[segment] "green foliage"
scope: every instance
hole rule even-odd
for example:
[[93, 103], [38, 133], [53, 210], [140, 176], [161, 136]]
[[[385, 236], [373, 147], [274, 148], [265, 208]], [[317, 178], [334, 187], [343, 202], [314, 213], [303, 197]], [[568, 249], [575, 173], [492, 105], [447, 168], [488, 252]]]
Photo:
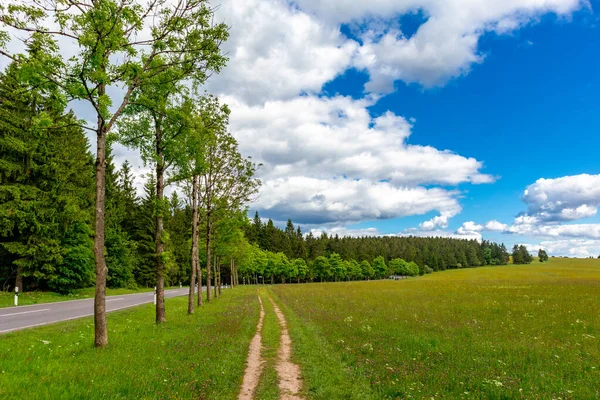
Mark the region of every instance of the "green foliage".
[[331, 270], [333, 276], [336, 281], [341, 280], [346, 276], [346, 266], [340, 255], [336, 253], [332, 253], [329, 257], [328, 263]]
[[513, 250], [512, 256], [513, 260], [513, 264], [528, 264], [532, 262], [533, 261], [533, 257], [532, 257], [527, 249], [524, 245], [514, 245]]
[[92, 286], [94, 278], [94, 255], [92, 249], [93, 244], [91, 238], [91, 228], [86, 224], [78, 222], [65, 232], [65, 236], [63, 241], [62, 262], [58, 263], [55, 270], [49, 276], [48, 287], [55, 292], [60, 293], [69, 293], [76, 289]]
[[331, 267], [327, 258], [323, 256], [318, 256], [314, 261], [312, 265], [312, 269], [316, 278], [320, 279], [321, 281], [329, 279], [333, 274]]
[[[25, 288], [53, 288], [65, 283], [64, 292], [89, 283], [87, 271], [87, 256], [91, 250], [89, 223], [91, 219], [93, 189], [92, 173], [93, 169], [87, 141], [72, 114], [66, 113], [63, 105], [53, 88], [34, 88], [21, 80], [24, 70], [13, 63], [0, 78], [0, 246], [4, 249], [0, 254], [0, 277], [4, 282], [21, 274]], [[73, 271], [69, 270], [69, 262], [73, 262]], [[14, 286], [14, 279], [7, 287]]]
[[541, 249], [539, 249], [538, 252], [539, 261], [541, 262], [545, 262], [548, 261], [548, 256], [545, 250]]
[[388, 273], [388, 269], [386, 265], [385, 260], [382, 256], [377, 256], [373, 261], [372, 265], [375, 272], [375, 276], [379, 278], [385, 277]]
[[390, 273], [402, 276], [416, 276], [420, 274], [419, 266], [413, 262], [407, 262], [402, 259], [392, 259], [389, 264]]

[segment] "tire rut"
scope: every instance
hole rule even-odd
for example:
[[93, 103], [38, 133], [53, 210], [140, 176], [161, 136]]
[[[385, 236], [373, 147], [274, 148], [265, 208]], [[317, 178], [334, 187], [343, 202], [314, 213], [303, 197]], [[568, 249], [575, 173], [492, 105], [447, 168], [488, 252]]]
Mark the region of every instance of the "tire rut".
[[302, 380], [300, 367], [291, 361], [292, 344], [287, 327], [287, 323], [283, 314], [273, 300], [269, 296], [269, 299], [273, 306], [276, 315], [279, 321], [281, 328], [280, 346], [278, 352], [278, 361], [276, 365], [276, 370], [279, 378], [280, 400], [301, 400], [305, 399], [300, 394], [302, 387]]
[[260, 379], [262, 373], [264, 361], [261, 356], [262, 346], [262, 329], [265, 313], [262, 301], [260, 295], [258, 297], [261, 309], [259, 321], [256, 329], [256, 333], [250, 343], [247, 361], [247, 365], [244, 376], [240, 393], [237, 400], [252, 400]]

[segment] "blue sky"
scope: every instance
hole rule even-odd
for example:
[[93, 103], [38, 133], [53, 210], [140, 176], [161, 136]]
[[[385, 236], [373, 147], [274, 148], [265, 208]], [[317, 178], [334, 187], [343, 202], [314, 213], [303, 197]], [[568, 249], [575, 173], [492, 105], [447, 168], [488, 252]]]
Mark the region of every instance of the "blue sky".
[[[542, 247], [550, 254], [584, 257], [600, 255], [600, 166], [597, 155], [600, 142], [600, 76], [600, 33], [598, 3], [593, 0], [218, 0], [215, 18], [229, 24], [230, 39], [221, 46], [230, 59], [226, 68], [210, 77], [205, 88], [231, 108], [230, 129], [238, 141], [241, 152], [262, 165], [257, 174], [262, 182], [260, 194], [249, 210], [283, 225], [289, 217], [304, 230], [343, 235], [401, 235], [444, 236], [527, 245], [533, 252]], [[140, 188], [148, 170], [136, 152], [115, 144], [115, 163], [131, 161]], [[92, 121], [94, 111], [78, 103], [72, 105], [78, 116]], [[77, 54], [77, 44], [60, 46], [65, 58]], [[8, 44], [9, 50], [19, 51], [18, 39]], [[122, 88], [110, 87], [111, 95], [123, 95]]]
[[241, 150], [263, 164], [258, 175], [263, 183], [260, 196], [250, 209], [282, 225], [289, 218], [307, 230], [343, 235], [404, 235], [445, 236], [528, 245], [531, 250], [545, 248], [550, 254], [580, 256], [600, 255], [600, 167], [596, 155], [598, 146], [600, 70], [598, 13], [593, 2], [582, 0], [294, 0], [225, 0], [217, 14], [232, 26], [230, 41], [225, 45], [231, 60], [224, 72], [212, 78], [207, 87], [232, 107], [231, 130], [239, 141]]
[[[260, 195], [249, 209], [282, 225], [289, 217], [306, 231], [345, 235], [403, 235], [444, 236], [527, 245], [531, 250], [546, 249], [549, 254], [585, 257], [600, 255], [600, 164], [596, 155], [598, 147], [600, 70], [598, 13], [596, 1], [578, 0], [219, 0], [215, 18], [229, 24], [230, 39], [221, 47], [230, 57], [226, 68], [209, 79], [206, 88], [231, 108], [230, 128], [243, 154], [262, 164], [257, 175], [262, 181]], [[136, 152], [115, 144], [115, 162], [131, 161], [141, 187], [147, 169]], [[92, 110], [73, 103], [76, 113], [84, 118], [93, 116]], [[76, 45], [60, 47], [66, 58], [77, 53]], [[118, 95], [120, 88], [109, 88]]]
[[[587, 9], [574, 14], [571, 21], [557, 21], [556, 16], [548, 16], [538, 23], [507, 36], [499, 36], [493, 33], [486, 34], [480, 41], [480, 50], [486, 54], [485, 62], [475, 66], [468, 75], [456, 78], [443, 87], [427, 90], [415, 84], [396, 83], [397, 90], [369, 109], [375, 116], [389, 109], [417, 120], [411, 142], [430, 145], [482, 160], [485, 165], [484, 171], [501, 177], [492, 185], [460, 185], [466, 193], [461, 201], [463, 208], [460, 216], [449, 224], [449, 229], [457, 229], [464, 220], [485, 221], [491, 219], [508, 222], [527, 208], [521, 199], [525, 187], [541, 178], [554, 178], [585, 173], [600, 174], [598, 158], [600, 122], [600, 54], [596, 47], [600, 40], [600, 27], [596, 25], [597, 14]], [[325, 90], [360, 97], [368, 74], [354, 70], [325, 85]], [[352, 226], [359, 228], [375, 226], [385, 233], [393, 233], [415, 225], [421, 218], [416, 216], [382, 221], [365, 221]], [[513, 243], [510, 237], [487, 234], [494, 239]], [[600, 222], [597, 216], [585, 221]]]

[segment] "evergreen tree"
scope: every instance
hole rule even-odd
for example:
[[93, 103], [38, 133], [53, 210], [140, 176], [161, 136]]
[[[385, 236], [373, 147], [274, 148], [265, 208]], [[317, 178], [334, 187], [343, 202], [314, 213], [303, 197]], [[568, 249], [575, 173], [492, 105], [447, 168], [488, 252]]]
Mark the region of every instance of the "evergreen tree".
[[134, 277], [137, 284], [146, 287], [153, 287], [156, 281], [155, 256], [155, 209], [156, 205], [155, 186], [155, 179], [150, 175], [144, 186], [144, 195], [141, 201], [137, 214], [134, 239], [137, 244], [137, 264], [134, 270]]
[[65, 112], [64, 105], [56, 91], [51, 88], [30, 87], [20, 79], [20, 70], [16, 64], [11, 64], [0, 78], [0, 187], [0, 245], [3, 249], [0, 271], [0, 276], [11, 277], [20, 289], [39, 287], [65, 292], [89, 285], [89, 272], [93, 265], [88, 263], [92, 237], [89, 228], [93, 194], [92, 161], [86, 138], [73, 115]]

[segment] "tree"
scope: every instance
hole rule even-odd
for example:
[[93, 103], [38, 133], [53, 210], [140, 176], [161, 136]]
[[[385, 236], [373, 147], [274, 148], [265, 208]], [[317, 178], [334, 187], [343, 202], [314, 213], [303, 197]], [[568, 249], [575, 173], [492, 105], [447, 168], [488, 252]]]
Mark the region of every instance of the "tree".
[[[260, 181], [254, 178], [254, 174], [257, 167], [250, 159], [242, 157], [238, 150], [238, 145], [236, 140], [227, 130], [229, 110], [226, 106], [220, 105], [217, 98], [211, 98], [208, 102], [215, 122], [210, 128], [210, 134], [206, 149], [205, 168], [199, 176], [199, 207], [202, 211], [202, 216], [205, 232], [205, 242], [207, 277], [210, 282], [211, 244], [214, 223], [225, 215], [228, 210], [238, 210], [252, 199], [258, 192]], [[207, 295], [207, 301], [210, 301], [210, 295]]]
[[307, 277], [309, 270], [305, 260], [301, 258], [300, 258], [293, 260], [293, 262], [298, 272], [297, 277], [299, 283], [300, 279], [304, 279]]
[[[106, 137], [121, 115], [134, 91], [149, 80], [164, 74], [180, 81], [190, 78], [203, 83], [210, 71], [221, 69], [226, 59], [220, 54], [219, 45], [228, 35], [225, 24], [211, 25], [213, 12], [206, 0], [185, 0], [172, 4], [165, 0], [151, 1], [146, 8], [128, 0], [49, 0], [44, 2], [28, 3], [24, 1], [0, 8], [0, 22], [26, 36], [23, 40], [28, 41], [33, 37], [44, 41], [46, 52], [36, 59], [25, 60], [0, 48], [0, 53], [15, 61], [27, 64], [41, 78], [50, 81], [63, 89], [69, 98], [89, 102], [95, 111], [97, 121], [93, 129], [97, 138], [96, 163], [96, 204], [94, 249], [96, 268], [95, 325], [95, 345], [100, 348], [108, 343], [105, 313], [105, 294], [107, 270], [104, 255], [104, 213], [105, 193]], [[61, 43], [69, 42], [66, 47], [79, 49], [79, 53], [65, 62], [57, 52], [59, 38]], [[108, 87], [124, 87], [121, 97], [111, 96]], [[0, 30], [0, 47], [6, 44], [8, 35]], [[51, 19], [55, 22], [56, 30], [46, 29]]]
[[129, 147], [139, 149], [145, 165], [151, 165], [155, 172], [156, 186], [155, 190], [156, 200], [155, 228], [156, 260], [156, 288], [157, 293], [156, 314], [156, 323], [166, 322], [166, 315], [164, 302], [165, 268], [164, 240], [163, 236], [165, 215], [168, 205], [164, 197], [164, 190], [167, 185], [165, 181], [165, 173], [172, 165], [188, 154], [184, 146], [185, 141], [184, 136], [190, 131], [191, 123], [188, 119], [194, 108], [191, 99], [185, 97], [181, 98], [178, 93], [186, 93], [186, 87], [177, 80], [180, 74], [177, 70], [174, 74], [162, 74], [147, 81], [132, 93], [131, 100], [125, 111], [125, 115], [119, 123], [118, 138], [120, 142]]
[[346, 274], [346, 266], [340, 255], [336, 253], [332, 253], [329, 258], [329, 265], [333, 276], [336, 281], [340, 280], [344, 278]]
[[361, 266], [362, 274], [363, 278], [365, 278], [369, 279], [373, 277], [375, 273], [375, 272], [371, 265], [367, 260], [363, 260], [360, 265]]
[[524, 245], [514, 245], [513, 250], [512, 256], [513, 258], [513, 264], [528, 264], [532, 262], [533, 258], [530, 254], [527, 249]]
[[330, 278], [332, 275], [331, 267], [327, 258], [323, 256], [318, 256], [314, 261], [312, 266], [314, 271], [314, 275], [318, 278], [320, 278], [321, 282]]
[[[107, 195], [105, 219], [105, 235], [106, 261], [108, 269], [107, 282], [107, 287], [116, 288], [128, 286], [134, 283], [135, 255], [136, 249], [135, 242], [131, 240], [128, 232], [124, 230], [125, 220], [130, 224], [129, 218], [135, 218], [135, 193], [127, 180], [132, 178], [128, 177], [123, 180], [120, 173], [116, 171], [113, 162], [110, 146], [107, 146], [106, 191]], [[123, 166], [127, 174], [129, 166], [126, 162]]]
[[373, 261], [372, 265], [375, 272], [375, 276], [379, 278], [381, 278], [385, 277], [388, 273], [388, 269], [385, 263], [385, 259], [381, 256], [377, 256]]
[[[14, 284], [23, 292], [25, 277], [30, 286], [50, 289], [64, 293], [90, 284], [89, 277], [94, 265], [89, 263], [92, 246], [89, 226], [92, 207], [92, 160], [87, 140], [73, 115], [65, 112], [65, 107], [55, 87], [35, 87], [23, 79], [23, 66], [13, 62], [0, 77], [0, 186], [0, 245], [4, 252], [2, 266], [10, 268], [9, 275], [15, 278]], [[35, 40], [30, 46], [30, 56], [43, 50]]]
[[541, 249], [539, 249], [538, 252], [539, 261], [541, 262], [545, 262], [548, 261], [548, 256], [545, 250]]

